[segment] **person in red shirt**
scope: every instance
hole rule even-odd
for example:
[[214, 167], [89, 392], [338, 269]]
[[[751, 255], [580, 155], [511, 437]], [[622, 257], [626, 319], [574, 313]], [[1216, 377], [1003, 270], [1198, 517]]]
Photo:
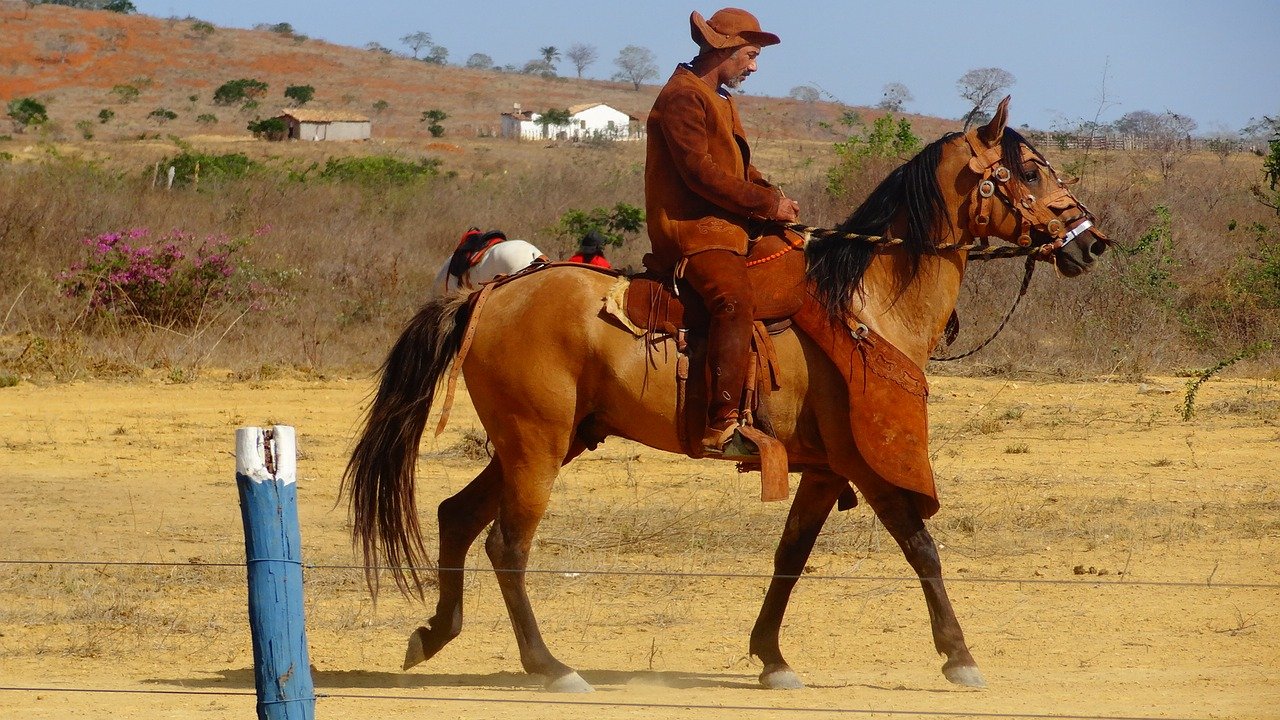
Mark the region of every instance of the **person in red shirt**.
[[592, 229], [583, 238], [576, 253], [570, 257], [567, 261], [582, 263], [604, 268], [612, 268], [611, 263], [603, 256], [603, 249], [605, 241], [598, 231]]

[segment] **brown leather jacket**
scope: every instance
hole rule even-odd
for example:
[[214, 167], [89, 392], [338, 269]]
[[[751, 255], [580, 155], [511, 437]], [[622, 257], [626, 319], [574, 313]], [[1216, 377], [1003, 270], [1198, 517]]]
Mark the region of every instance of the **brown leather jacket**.
[[647, 227], [653, 251], [644, 261], [651, 270], [664, 274], [670, 272], [682, 257], [710, 249], [725, 249], [745, 256], [748, 248], [748, 220], [766, 217], [775, 210], [780, 195], [750, 163], [750, 151], [734, 100], [721, 96], [684, 65], [678, 67], [656, 100], [647, 120], [647, 156], [645, 180]]

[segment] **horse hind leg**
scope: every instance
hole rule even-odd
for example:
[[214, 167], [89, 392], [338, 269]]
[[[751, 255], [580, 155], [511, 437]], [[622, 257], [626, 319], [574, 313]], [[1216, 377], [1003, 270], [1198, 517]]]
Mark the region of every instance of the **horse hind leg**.
[[554, 692], [590, 692], [594, 690], [574, 669], [555, 658], [544, 642], [525, 587], [526, 568], [534, 534], [548, 504], [552, 487], [560, 465], [575, 454], [572, 450], [564, 449], [532, 456], [527, 451], [519, 458], [506, 462], [502, 498], [497, 519], [490, 531], [484, 547], [494, 568], [515, 634], [524, 671], [544, 677], [546, 688]]
[[929, 533], [909, 492], [885, 485], [868, 492], [864, 487], [864, 495], [886, 529], [898, 543], [905, 557], [920, 579], [929, 613], [932, 631], [936, 650], [947, 658], [942, 668], [945, 677], [953, 683], [971, 687], [985, 687], [986, 683], [969, 650], [945, 588], [936, 544]]
[[496, 456], [470, 483], [457, 493], [440, 503], [437, 512], [440, 539], [438, 567], [439, 595], [435, 613], [426, 623], [411, 634], [403, 666], [406, 670], [434, 656], [449, 642], [460, 634], [463, 622], [463, 588], [465, 559], [470, 547], [481, 531], [495, 519], [498, 513], [499, 493], [502, 481], [502, 466]]
[[760, 684], [769, 689], [798, 689], [804, 687], [803, 683], [785, 660], [779, 648], [780, 627], [792, 592], [810, 555], [820, 531], [842, 490], [849, 487], [845, 479], [830, 471], [806, 471], [802, 476], [775, 554], [774, 571], [759, 614], [750, 636], [750, 653], [760, 659], [764, 666], [759, 678]]

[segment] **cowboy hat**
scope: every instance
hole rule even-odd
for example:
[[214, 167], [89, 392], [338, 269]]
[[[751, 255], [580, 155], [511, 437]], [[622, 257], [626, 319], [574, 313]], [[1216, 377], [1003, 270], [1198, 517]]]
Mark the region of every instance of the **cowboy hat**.
[[734, 48], [746, 45], [755, 45], [761, 47], [780, 43], [779, 37], [775, 34], [763, 32], [757, 19], [748, 11], [736, 8], [723, 8], [712, 15], [710, 19], [705, 19], [696, 11], [692, 12], [690, 18], [692, 39], [701, 47], [720, 49]]
[[596, 230], [592, 228], [581, 240], [579, 246], [579, 251], [585, 253], [598, 253], [602, 252], [607, 240]]

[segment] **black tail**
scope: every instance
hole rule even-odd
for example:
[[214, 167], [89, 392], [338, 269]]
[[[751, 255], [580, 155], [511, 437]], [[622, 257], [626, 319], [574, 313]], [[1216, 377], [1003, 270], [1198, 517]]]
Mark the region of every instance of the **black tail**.
[[381, 379], [373, 402], [366, 415], [364, 427], [345, 470], [342, 487], [350, 493], [350, 506], [353, 518], [353, 540], [361, 546], [369, 588], [377, 598], [380, 558], [389, 566], [398, 588], [405, 594], [423, 595], [424, 571], [430, 564], [422, 540], [415, 500], [415, 469], [420, 442], [439, 382], [457, 354], [472, 311], [466, 297], [434, 299], [423, 306], [401, 334], [381, 368]]

